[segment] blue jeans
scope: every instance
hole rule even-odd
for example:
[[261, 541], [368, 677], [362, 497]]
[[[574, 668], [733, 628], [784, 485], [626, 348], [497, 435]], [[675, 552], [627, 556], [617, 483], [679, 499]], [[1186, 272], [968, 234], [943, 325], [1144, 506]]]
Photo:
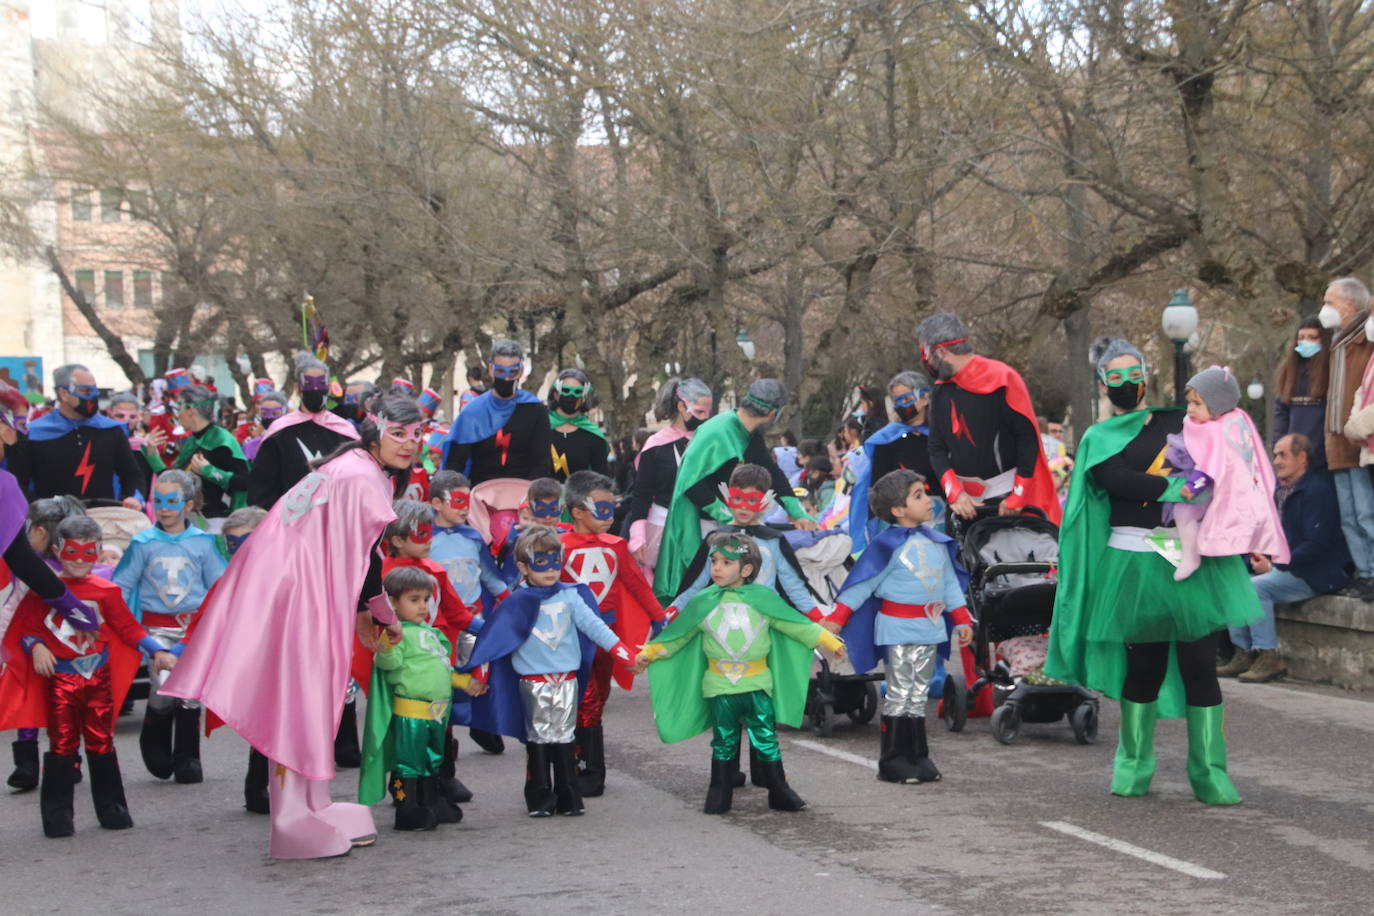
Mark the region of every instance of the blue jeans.
[[1275, 622], [1275, 603], [1291, 603], [1313, 597], [1316, 593], [1303, 579], [1287, 571], [1273, 569], [1268, 572], [1251, 577], [1264, 613], [1263, 617], [1247, 627], [1230, 627], [1229, 632], [1232, 643], [1237, 649], [1245, 651], [1262, 650], [1277, 650], [1279, 646]]
[[1336, 491], [1343, 534], [1356, 570], [1356, 576], [1362, 578], [1374, 577], [1374, 489], [1368, 467], [1332, 471], [1332, 477]]

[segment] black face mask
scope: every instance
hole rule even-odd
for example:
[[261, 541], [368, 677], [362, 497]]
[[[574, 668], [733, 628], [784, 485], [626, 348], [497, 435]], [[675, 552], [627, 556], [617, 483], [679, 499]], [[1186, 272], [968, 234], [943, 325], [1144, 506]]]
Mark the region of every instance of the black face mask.
[[78, 399], [74, 409], [79, 414], [84, 418], [89, 418], [95, 415], [98, 410], [98, 399]]
[[512, 396], [515, 390], [516, 384], [516, 380], [512, 379], [498, 379], [494, 379], [492, 388], [496, 395], [502, 398], [508, 398]]
[[1107, 386], [1107, 396], [1112, 405], [1123, 411], [1135, 410], [1143, 398], [1145, 387], [1143, 381], [1133, 385], [1129, 383], [1116, 387]]
[[359, 422], [361, 419], [361, 405], [354, 403], [341, 403], [334, 408], [332, 412], [342, 419], [352, 422]]
[[581, 400], [578, 396], [560, 395], [556, 403], [558, 410], [565, 414], [570, 415], [575, 414], [578, 410]]
[[917, 416], [920, 410], [919, 406], [913, 405], [905, 407], [894, 407], [899, 418], [903, 421], [909, 421]]
[[303, 391], [301, 394], [301, 401], [302, 407], [306, 412], [315, 413], [319, 412], [324, 408], [327, 396], [327, 391]]
[[690, 415], [686, 417], [684, 424], [686, 430], [690, 432], [694, 431], [703, 424], [705, 420], [694, 415]]

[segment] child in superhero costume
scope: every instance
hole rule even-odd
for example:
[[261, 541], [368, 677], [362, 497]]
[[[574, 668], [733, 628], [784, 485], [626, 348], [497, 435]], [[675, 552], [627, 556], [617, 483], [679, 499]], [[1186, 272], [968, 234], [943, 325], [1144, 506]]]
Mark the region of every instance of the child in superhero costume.
[[527, 768], [524, 792], [529, 816], [580, 815], [584, 811], [577, 779], [574, 741], [578, 707], [597, 647], [625, 666], [634, 660], [634, 652], [603, 622], [596, 609], [596, 600], [586, 586], [559, 582], [563, 569], [563, 546], [555, 529], [536, 525], [524, 531], [516, 545], [517, 563], [527, 583], [499, 605], [479, 635], [470, 661], [459, 670], [467, 673], [487, 665], [488, 693], [472, 700], [474, 725], [527, 742]]
[[[614, 484], [607, 476], [585, 469], [571, 474], [564, 487], [564, 505], [574, 527], [560, 536], [564, 550], [562, 582], [586, 585], [597, 601], [600, 615], [623, 642], [639, 647], [649, 635], [651, 623], [664, 619], [663, 611], [630, 552], [626, 539], [607, 533], [614, 522], [615, 506]], [[614, 666], [610, 654], [598, 651], [579, 706], [576, 736], [580, 766], [578, 774], [579, 788], [585, 797], [597, 797], [604, 793], [605, 777], [604, 737], [602, 721]], [[633, 686], [633, 673], [621, 666], [615, 679], [627, 690]]]
[[[170, 470], [160, 474], [153, 492], [156, 525], [135, 535], [116, 570], [113, 581], [123, 592], [127, 603], [154, 640], [178, 657], [184, 649], [189, 624], [199, 611], [210, 588], [227, 567], [213, 535], [188, 524], [188, 514], [196, 492], [195, 480], [186, 471]], [[203, 780], [200, 756], [200, 704], [163, 696], [156, 682], [151, 687], [139, 744], [147, 770], [162, 780], [173, 776], [178, 783], [199, 783]]]
[[562, 502], [563, 485], [557, 480], [548, 476], [530, 481], [525, 498], [518, 507], [518, 522], [507, 530], [503, 543], [498, 547], [493, 544], [493, 553], [501, 576], [508, 585], [513, 585], [521, 579], [515, 561], [514, 545], [523, 532], [533, 525], [546, 525], [561, 531], [569, 530], [571, 526], [562, 520], [563, 507]]
[[817, 645], [843, 655], [843, 642], [817, 624], [802, 618], [772, 590], [750, 583], [762, 563], [758, 547], [749, 536], [731, 532], [715, 532], [707, 538], [713, 585], [701, 591], [636, 659], [635, 670], [642, 671], [657, 661], [650, 673], [651, 693], [657, 727], [664, 743], [681, 741], [713, 728], [711, 779], [703, 811], [708, 814], [724, 814], [731, 808], [739, 752], [740, 728], [746, 728], [765, 772], [770, 809], [799, 812], [806, 804], [787, 784], [776, 733], [776, 722], [798, 727], [804, 711], [813, 650]]
[[402, 624], [402, 640], [393, 646], [384, 637], [374, 657], [359, 785], [359, 802], [369, 806], [385, 798], [389, 772], [395, 803], [395, 829], [406, 831], [433, 829], [438, 823], [456, 823], [462, 820], [462, 810], [439, 787], [439, 774], [451, 740], [448, 729], [452, 690], [461, 686], [477, 696], [486, 687], [471, 676], [454, 673], [451, 658], [452, 648], [447, 636], [429, 623], [432, 595], [437, 583], [429, 573], [417, 566], [399, 566], [384, 575], [382, 587]]
[[100, 552], [100, 525], [88, 517], [75, 516], [60, 522], [57, 532], [62, 579], [74, 595], [96, 613], [102, 623], [98, 632], [80, 632], [32, 591], [20, 604], [6, 640], [8, 663], [0, 680], [0, 720], [48, 729], [50, 749], [44, 758], [39, 804], [45, 836], [63, 837], [73, 835], [73, 790], [78, 772], [77, 757], [84, 737], [94, 805], [100, 825], [108, 830], [132, 828], [113, 740], [115, 717], [137, 669], [139, 648], [149, 655], [153, 674], [172, 668], [177, 659], [135, 621], [116, 585], [90, 573]]
[[837, 598], [836, 609], [824, 625], [843, 636], [857, 671], [867, 671], [879, 660], [885, 665], [886, 692], [881, 713], [879, 779], [899, 784], [938, 781], [942, 776], [930, 759], [925, 724], [925, 711], [930, 685], [936, 670], [938, 650], [949, 645], [947, 622], [952, 624], [960, 646], [968, 646], [973, 634], [965, 599], [967, 576], [959, 563], [956, 542], [924, 524], [932, 518], [932, 503], [923, 478], [912, 470], [895, 470], [876, 481], [868, 497], [873, 515], [892, 525], [874, 539], [849, 574]]

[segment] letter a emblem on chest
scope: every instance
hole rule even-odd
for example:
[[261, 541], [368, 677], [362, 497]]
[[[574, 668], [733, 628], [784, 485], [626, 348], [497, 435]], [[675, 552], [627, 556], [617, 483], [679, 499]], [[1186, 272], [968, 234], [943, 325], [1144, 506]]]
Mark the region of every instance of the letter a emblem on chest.
[[614, 582], [618, 566], [615, 552], [607, 547], [583, 547], [570, 551], [568, 559], [568, 568], [574, 580], [587, 586], [599, 602], [604, 600]]

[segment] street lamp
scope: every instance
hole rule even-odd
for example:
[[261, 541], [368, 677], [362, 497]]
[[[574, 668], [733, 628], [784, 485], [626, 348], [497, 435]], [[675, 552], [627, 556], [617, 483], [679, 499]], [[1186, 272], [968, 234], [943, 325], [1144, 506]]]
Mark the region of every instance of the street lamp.
[[754, 343], [749, 336], [746, 331], [742, 330], [736, 334], [736, 342], [742, 350], [746, 360], [752, 361], [756, 353], [756, 348]]
[[1174, 345], [1175, 404], [1180, 407], [1186, 402], [1184, 393], [1186, 380], [1189, 373], [1188, 358], [1185, 348], [1197, 330], [1199, 322], [1198, 310], [1192, 303], [1187, 290], [1176, 290], [1162, 314], [1162, 327], [1164, 332]]
[[1264, 396], [1264, 386], [1259, 378], [1255, 378], [1248, 385], [1246, 389], [1246, 393], [1249, 399], [1253, 401], [1260, 401]]

